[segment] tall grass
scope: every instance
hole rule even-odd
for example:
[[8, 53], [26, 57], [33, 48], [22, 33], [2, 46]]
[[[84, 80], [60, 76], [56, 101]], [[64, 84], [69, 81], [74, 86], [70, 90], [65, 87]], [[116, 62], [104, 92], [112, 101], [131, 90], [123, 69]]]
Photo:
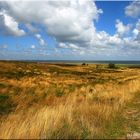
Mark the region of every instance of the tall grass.
[[9, 115], [5, 120], [0, 123], [0, 139], [20, 139], [18, 138], [30, 139], [37, 138], [35, 139], [44, 138], [51, 139], [49, 138], [62, 139], [66, 139], [71, 138], [75, 139], [96, 138], [103, 138], [106, 130], [106, 126], [113, 121], [114, 118], [120, 113], [127, 102], [132, 100], [135, 92], [139, 91], [140, 87], [140, 79], [135, 80], [129, 81], [124, 84], [120, 85], [119, 84], [111, 85], [112, 84], [96, 85], [94, 88], [90, 86], [84, 87], [80, 87], [82, 88], [76, 90], [72, 93], [65, 97], [64, 100], [58, 100], [63, 102], [56, 103], [54, 106], [45, 106], [38, 109], [33, 107], [13, 113], [9, 114]]

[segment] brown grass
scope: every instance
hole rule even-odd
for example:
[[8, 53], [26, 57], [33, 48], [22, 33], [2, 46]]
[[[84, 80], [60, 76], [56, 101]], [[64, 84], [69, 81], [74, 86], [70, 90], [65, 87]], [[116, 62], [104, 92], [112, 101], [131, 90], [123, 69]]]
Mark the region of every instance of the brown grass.
[[[139, 70], [131, 71], [127, 71], [127, 75], [125, 69], [125, 72], [117, 73], [102, 73], [95, 78], [100, 79], [98, 78], [108, 79], [103, 84], [99, 82], [99, 83], [88, 80], [89, 74], [85, 77], [69, 73], [67, 77], [60, 73], [54, 77], [52, 72], [49, 76], [40, 75], [29, 77], [25, 76], [20, 78], [20, 80], [13, 79], [9, 79], [4, 77], [0, 78], [3, 84], [8, 86], [0, 88], [1, 93], [9, 95], [12, 101], [16, 106], [13, 112], [9, 112], [9, 114], [1, 116], [0, 129], [0, 139], [23, 139], [41, 139], [45, 138], [50, 139], [50, 138], [61, 139], [72, 139], [102, 138], [106, 138], [106, 132], [109, 131], [107, 126], [113, 122], [114, 120], [122, 111], [127, 102], [131, 102], [133, 98], [135, 93], [140, 91], [140, 85]], [[69, 89], [69, 84], [74, 84], [75, 88], [74, 90]], [[110, 75], [115, 77], [114, 81], [113, 79], [109, 80]], [[57, 81], [66, 81], [59, 84], [57, 82]], [[78, 66], [77, 71], [82, 66]], [[81, 71], [85, 71], [84, 67]], [[42, 71], [44, 70], [44, 63]], [[90, 75], [91, 77], [96, 73]], [[120, 78], [122, 83], [120, 85]], [[79, 85], [77, 85], [78, 81], [79, 79]], [[68, 81], [74, 81], [71, 83]], [[62, 96], [56, 96], [60, 94]], [[91, 67], [89, 65], [89, 70]], [[85, 83], [86, 80], [88, 84]]]

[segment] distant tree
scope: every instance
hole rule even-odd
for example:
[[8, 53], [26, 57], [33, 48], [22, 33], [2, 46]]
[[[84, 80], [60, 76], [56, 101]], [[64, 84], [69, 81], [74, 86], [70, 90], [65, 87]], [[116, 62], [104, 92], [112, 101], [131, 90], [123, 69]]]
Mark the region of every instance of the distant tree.
[[85, 66], [86, 64], [87, 63], [82, 63], [82, 66]]
[[108, 68], [113, 69], [117, 68], [116, 67], [115, 64], [111, 63], [109, 63], [108, 66]]

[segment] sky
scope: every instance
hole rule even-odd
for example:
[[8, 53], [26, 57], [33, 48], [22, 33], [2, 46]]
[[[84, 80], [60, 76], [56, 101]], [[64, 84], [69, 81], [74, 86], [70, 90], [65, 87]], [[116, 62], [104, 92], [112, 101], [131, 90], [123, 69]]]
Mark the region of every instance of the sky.
[[35, 0], [31, 0], [29, 1], [25, 0], [19, 1], [19, 0], [0, 1], [0, 59], [13, 60], [140, 60], [140, 1], [104, 1], [82, 0]]

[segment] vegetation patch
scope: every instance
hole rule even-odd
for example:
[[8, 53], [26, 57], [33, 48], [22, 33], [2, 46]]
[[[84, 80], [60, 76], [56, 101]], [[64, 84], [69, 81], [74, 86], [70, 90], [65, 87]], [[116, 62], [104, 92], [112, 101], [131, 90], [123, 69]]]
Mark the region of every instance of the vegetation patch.
[[107, 139], [114, 139], [124, 136], [125, 134], [123, 122], [124, 122], [124, 118], [120, 115], [119, 116], [119, 112], [112, 121], [111, 119], [109, 123], [108, 121], [108, 125], [107, 123], [106, 126], [105, 130], [106, 128], [105, 132], [106, 131], [104, 135], [104, 138]]
[[64, 89], [58, 88], [56, 88], [55, 93], [56, 96], [59, 97], [63, 96], [65, 93], [64, 94]]
[[6, 88], [8, 86], [6, 84], [2, 83], [0, 83], [0, 88]]
[[8, 114], [8, 113], [12, 111], [13, 107], [13, 105], [11, 101], [9, 96], [7, 95], [0, 95], [0, 115]]

